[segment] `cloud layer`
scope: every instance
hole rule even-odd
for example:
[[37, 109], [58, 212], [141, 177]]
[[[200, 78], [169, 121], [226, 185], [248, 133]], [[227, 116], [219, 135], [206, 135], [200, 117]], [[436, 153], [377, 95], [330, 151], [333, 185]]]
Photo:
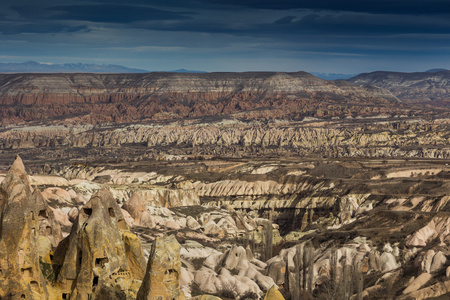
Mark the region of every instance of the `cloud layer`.
[[[450, 68], [450, 6], [448, 0], [408, 1], [383, 0], [375, 1], [350, 0], [342, 1], [283, 0], [279, 1], [257, 0], [172, 0], [160, 1], [134, 0], [128, 1], [108, 0], [75, 1], [53, 0], [35, 1], [29, 0], [15, 1], [8, 0], [0, 2], [0, 52], [1, 56], [56, 62], [92, 62], [120, 64], [154, 70], [165, 70], [182, 68], [212, 71], [276, 70], [285, 71], [303, 70], [325, 72], [354, 73], [379, 69], [410, 71], [437, 67]], [[4, 62], [13, 60], [0, 58]]]

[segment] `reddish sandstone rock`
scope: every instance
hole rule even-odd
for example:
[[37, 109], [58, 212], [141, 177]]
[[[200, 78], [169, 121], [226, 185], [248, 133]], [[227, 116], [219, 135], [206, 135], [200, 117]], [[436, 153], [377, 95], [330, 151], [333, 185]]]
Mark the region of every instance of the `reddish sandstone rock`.
[[[391, 111], [399, 109], [396, 98], [387, 91], [377, 88], [360, 87], [346, 82], [328, 82], [305, 72], [287, 73], [263, 72], [236, 73], [181, 74], [171, 73], [119, 74], [0, 74], [0, 104], [6, 107], [0, 111], [0, 119], [2, 123], [38, 120], [77, 115], [78, 122], [94, 124], [108, 122], [121, 123], [150, 117], [155, 120], [211, 116], [223, 114], [245, 113], [244, 118], [279, 117], [287, 116], [294, 117], [305, 114], [321, 116], [337, 114], [350, 110], [366, 113], [368, 103], [374, 104], [376, 110], [385, 108]], [[25, 138], [18, 147], [34, 147], [35, 143]], [[16, 111], [20, 105], [20, 114]]]

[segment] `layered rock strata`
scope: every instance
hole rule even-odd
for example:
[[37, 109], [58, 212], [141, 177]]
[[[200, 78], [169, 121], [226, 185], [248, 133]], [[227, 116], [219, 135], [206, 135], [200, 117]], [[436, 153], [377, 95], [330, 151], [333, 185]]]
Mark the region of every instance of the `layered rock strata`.
[[385, 90], [374, 88], [363, 88], [344, 82], [328, 82], [304, 72], [287, 73], [262, 72], [258, 73], [238, 73], [181, 74], [167, 73], [127, 74], [6, 74], [0, 75], [0, 119], [4, 125], [23, 121], [44, 120], [56, 118], [65, 118], [67, 122], [83, 123], [88, 122], [93, 124], [107, 122], [120, 123], [134, 121], [145, 118], [154, 120], [212, 116], [241, 113], [244, 118], [250, 118], [290, 116], [296, 118], [309, 115], [345, 115], [349, 109], [364, 114], [392, 110], [401, 111], [394, 96]]
[[441, 106], [447, 106], [450, 99], [449, 95], [450, 89], [450, 71], [446, 70], [447, 71], [433, 72], [417, 72], [413, 73], [391, 72], [387, 72], [381, 71], [369, 73], [365, 73], [355, 76], [347, 81], [360, 85], [370, 85], [389, 90], [398, 97], [406, 101], [428, 102], [429, 101]]

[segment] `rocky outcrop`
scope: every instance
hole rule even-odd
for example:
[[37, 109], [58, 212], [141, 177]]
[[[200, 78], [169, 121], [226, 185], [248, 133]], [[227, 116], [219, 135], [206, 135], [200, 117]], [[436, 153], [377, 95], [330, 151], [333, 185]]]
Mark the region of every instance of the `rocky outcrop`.
[[155, 227], [155, 222], [153, 218], [147, 208], [147, 206], [138, 193], [133, 193], [132, 197], [121, 207], [128, 212], [133, 219], [134, 226], [135, 225], [151, 228]]
[[[232, 121], [228, 124], [217, 123], [206, 126], [178, 123], [157, 126], [139, 125], [98, 128], [90, 131], [82, 130], [75, 126], [61, 131], [57, 134], [51, 133], [44, 127], [40, 129], [24, 126], [20, 131], [12, 130], [0, 132], [0, 149], [10, 150], [21, 147], [22, 141], [29, 139], [35, 144], [35, 148], [27, 151], [35, 155], [46, 149], [45, 156], [65, 156], [85, 158], [87, 150], [90, 156], [109, 158], [117, 156], [122, 159], [133, 160], [155, 159], [164, 161], [175, 160], [186, 160], [201, 156], [215, 156], [242, 157], [247, 155], [270, 156], [294, 156], [317, 155], [329, 157], [367, 157], [378, 158], [393, 157], [448, 158], [450, 154], [447, 141], [449, 137], [449, 121], [423, 121], [406, 122], [398, 121], [385, 123], [368, 120], [364, 124], [341, 121], [327, 121], [326, 123], [306, 124], [295, 122], [260, 124]], [[105, 183], [124, 184], [146, 180], [156, 182], [167, 180], [151, 174], [113, 173], [109, 170], [103, 170], [97, 179]], [[66, 174], [66, 178], [92, 179], [89, 170], [79, 167], [70, 174]], [[135, 154], [136, 149], [128, 145], [148, 146]]]
[[[126, 201], [130, 202], [135, 196], [135, 201], [137, 197], [142, 200], [143, 205], [151, 206], [156, 207], [165, 207], [170, 208], [174, 207], [187, 206], [200, 205], [200, 200], [198, 195], [194, 190], [182, 189], [172, 189], [162, 188], [146, 189], [141, 188], [134, 190], [114, 190], [112, 191], [115, 197], [118, 201]], [[144, 183], [145, 182], [143, 177], [142, 179]]]
[[406, 239], [406, 246], [411, 247], [425, 247], [430, 240], [438, 237], [441, 243], [450, 243], [450, 229], [449, 231], [450, 218], [446, 217], [436, 216], [425, 226], [420, 229]]
[[402, 295], [401, 297], [397, 298], [401, 300], [406, 299], [416, 299], [414, 300], [430, 299], [444, 296], [444, 298], [449, 295], [448, 294], [450, 289], [450, 282], [448, 279], [447, 281], [439, 282], [430, 286], [408, 294], [406, 295]]
[[45, 217], [41, 218], [39, 215], [42, 208], [46, 213], [47, 211], [43, 206], [42, 199], [37, 200], [31, 189], [30, 183], [21, 158], [17, 157], [7, 174], [0, 187], [0, 207], [1, 215], [0, 238], [0, 298], [5, 299], [9, 298], [14, 299], [24, 298], [29, 299], [43, 299], [48, 298], [46, 283], [42, 274], [39, 261], [39, 241], [40, 225]]
[[181, 271], [180, 246], [174, 236], [172, 235], [165, 238], [156, 238], [153, 244], [147, 267], [146, 273], [136, 299], [139, 300], [147, 300], [168, 299], [181, 300], [186, 299], [184, 294], [181, 289], [180, 284]]
[[122, 295], [132, 295], [137, 292], [133, 288], [133, 280], [142, 279], [144, 275], [145, 263], [141, 245], [136, 236], [129, 231], [119, 207], [108, 190], [102, 188], [83, 207], [74, 224], [70, 235], [60, 245], [55, 253], [55, 263], [61, 262], [61, 269], [56, 282], [64, 299], [87, 299], [91, 297], [98, 299], [116, 298]]
[[[265, 263], [253, 257], [251, 250], [235, 245], [231, 246], [222, 253], [210, 248], [205, 248], [201, 249], [194, 241], [185, 242], [182, 256], [187, 267], [186, 271], [189, 276], [185, 283], [186, 285], [191, 286], [197, 285], [201, 291], [234, 299], [239, 299], [246, 296], [255, 299], [259, 299], [275, 284], [273, 279], [265, 274], [264, 268], [267, 267]], [[191, 291], [190, 286], [187, 291]]]

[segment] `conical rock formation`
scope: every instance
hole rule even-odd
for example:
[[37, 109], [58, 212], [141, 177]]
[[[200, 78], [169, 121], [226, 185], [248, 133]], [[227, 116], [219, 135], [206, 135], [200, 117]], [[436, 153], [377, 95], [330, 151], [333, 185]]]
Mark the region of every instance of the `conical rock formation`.
[[0, 186], [0, 210], [1, 214], [0, 235], [0, 299], [47, 299], [48, 295], [45, 282], [41, 272], [39, 261], [38, 241], [39, 237], [39, 228], [38, 209], [36, 203], [36, 199], [32, 194], [30, 183], [21, 158], [18, 155], [15, 161], [9, 170], [4, 180]]
[[124, 204], [122, 208], [128, 212], [134, 220], [134, 224], [143, 227], [154, 228], [156, 224], [148, 210], [146, 205], [139, 194], [134, 192], [128, 201]]
[[110, 299], [127, 297], [135, 294], [137, 289], [133, 291], [133, 279], [143, 280], [145, 266], [145, 260], [143, 255], [142, 246], [136, 236], [130, 232], [126, 224], [120, 208], [108, 189], [100, 189], [81, 210], [68, 238], [61, 242], [55, 254], [55, 261], [62, 261], [61, 271], [58, 276], [57, 283], [62, 293], [62, 299]]
[[273, 285], [268, 291], [265, 296], [264, 299], [265, 300], [285, 300], [285, 299], [281, 293], [278, 289], [276, 285]]
[[173, 235], [163, 238], [156, 238], [152, 246], [152, 249], [148, 263], [146, 273], [142, 284], [137, 296], [137, 300], [157, 300], [161, 299], [180, 300], [184, 300], [185, 296], [182, 291], [180, 285], [181, 264], [180, 255], [180, 251], [181, 247]]
[[63, 239], [61, 227], [59, 223], [56, 219], [55, 215], [52, 209], [48, 206], [47, 201], [40, 191], [37, 189], [32, 193], [36, 200], [36, 207], [38, 212], [39, 228], [39, 234], [40, 238], [47, 238], [51, 243], [52, 247], [57, 247], [60, 241]]

